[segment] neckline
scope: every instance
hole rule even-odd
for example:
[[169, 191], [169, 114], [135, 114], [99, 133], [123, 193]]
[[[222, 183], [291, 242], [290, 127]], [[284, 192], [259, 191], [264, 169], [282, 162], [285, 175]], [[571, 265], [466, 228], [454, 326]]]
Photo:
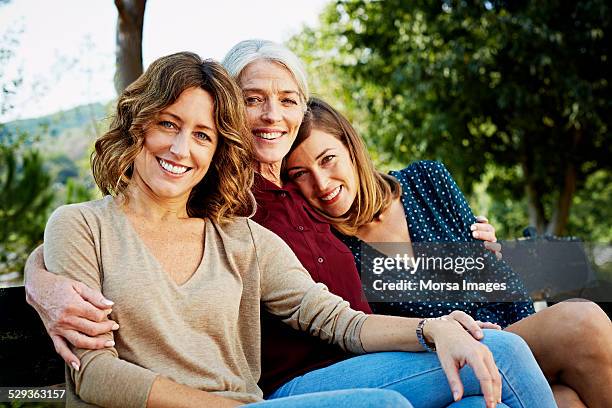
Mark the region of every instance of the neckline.
[[179, 284], [171, 276], [164, 268], [148, 246], [142, 239], [129, 218], [117, 203], [115, 197], [110, 197], [111, 201], [111, 209], [125, 224], [130, 233], [134, 236], [135, 240], [141, 248], [141, 252], [145, 254], [156, 265], [158, 273], [162, 275], [166, 281], [170, 282], [176, 289], [185, 289], [191, 282], [195, 280], [196, 276], [203, 267], [205, 260], [209, 257], [207, 253], [209, 246], [206, 241], [209, 235], [208, 230], [209, 220], [203, 219], [204, 223], [203, 230], [203, 241], [204, 249], [202, 252], [202, 256], [197, 266], [187, 280]]

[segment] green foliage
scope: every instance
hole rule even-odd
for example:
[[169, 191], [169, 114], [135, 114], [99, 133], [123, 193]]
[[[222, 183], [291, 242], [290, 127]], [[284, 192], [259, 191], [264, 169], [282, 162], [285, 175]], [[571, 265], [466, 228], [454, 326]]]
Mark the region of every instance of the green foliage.
[[54, 194], [51, 188], [51, 178], [43, 167], [43, 162], [38, 151], [31, 149], [23, 149], [20, 142], [0, 146], [0, 273], [21, 271], [27, 255], [37, 244], [41, 243], [45, 224], [54, 198]]
[[568, 226], [568, 231], [570, 235], [581, 237], [588, 237], [590, 241], [598, 243], [606, 243], [610, 244], [612, 241], [612, 233], [610, 223], [611, 216], [610, 203], [612, 199], [612, 173], [601, 170], [589, 176], [585, 183], [582, 191], [574, 197], [574, 210]]
[[[468, 194], [485, 181], [491, 199], [483, 209], [515, 235], [519, 224], [557, 222], [553, 231], [580, 232], [586, 240], [593, 236], [612, 239], [609, 223], [612, 214], [605, 204], [600, 222], [606, 233], [597, 232], [593, 223], [580, 227], [575, 215], [585, 213], [590, 191], [588, 184], [597, 171], [609, 179], [612, 162], [612, 144], [610, 138], [612, 99], [609, 41], [611, 16], [609, 3], [604, 0], [587, 0], [579, 2], [435, 1], [388, 0], [379, 2], [363, 1], [338, 1], [330, 4], [321, 16], [321, 29], [306, 29], [288, 43], [309, 63], [326, 76], [313, 82], [317, 90], [354, 120], [380, 161], [406, 163], [419, 159], [438, 159], [444, 162]], [[562, 212], [564, 200], [575, 206], [573, 218], [563, 220]]]

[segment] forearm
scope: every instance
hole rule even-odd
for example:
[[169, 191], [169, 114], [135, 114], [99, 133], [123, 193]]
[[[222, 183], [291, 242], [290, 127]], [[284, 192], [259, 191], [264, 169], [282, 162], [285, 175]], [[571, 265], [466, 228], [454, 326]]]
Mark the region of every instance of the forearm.
[[120, 359], [115, 348], [109, 348], [102, 350], [93, 350], [73, 349], [80, 359], [82, 364], [78, 371], [70, 367], [70, 372], [75, 394], [82, 400], [91, 404], [111, 408], [137, 408], [144, 407], [153, 385], [159, 375], [150, 370], [125, 360]]
[[195, 389], [172, 381], [162, 376], [158, 376], [152, 386], [147, 402], [147, 408], [163, 408], [167, 407], [176, 408], [181, 408], [211, 406], [223, 408], [237, 407], [244, 404], [237, 401], [215, 395], [211, 393]]
[[424, 350], [418, 341], [416, 334], [416, 329], [420, 319], [416, 318], [406, 318], [393, 316], [373, 315], [369, 315], [363, 324], [361, 330], [360, 337], [363, 347], [367, 352], [390, 351], [408, 351], [415, 352]]

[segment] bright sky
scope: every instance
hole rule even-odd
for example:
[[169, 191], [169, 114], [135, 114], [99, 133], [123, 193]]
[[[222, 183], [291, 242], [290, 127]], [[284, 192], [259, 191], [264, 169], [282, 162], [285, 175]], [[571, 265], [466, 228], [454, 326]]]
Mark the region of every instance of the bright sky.
[[[5, 77], [0, 79], [0, 85], [13, 78], [21, 77], [24, 81], [15, 97], [11, 101], [15, 108], [0, 118], [1, 122], [44, 115], [90, 102], [107, 101], [115, 97], [113, 82], [115, 59], [115, 34], [117, 14], [113, 0], [57, 0], [51, 1], [13, 0], [8, 4], [0, 7], [0, 49], [6, 46], [7, 33], [12, 33], [18, 44], [14, 49], [15, 53], [8, 66], [0, 68]], [[316, 26], [319, 14], [328, 0], [302, 0], [298, 1], [276, 0], [149, 0], [146, 9], [143, 39], [143, 55], [145, 66], [158, 57], [174, 52], [187, 50], [196, 52], [203, 57], [210, 57], [220, 60], [233, 45], [243, 39], [260, 38], [283, 42], [292, 35], [298, 33], [303, 25]]]

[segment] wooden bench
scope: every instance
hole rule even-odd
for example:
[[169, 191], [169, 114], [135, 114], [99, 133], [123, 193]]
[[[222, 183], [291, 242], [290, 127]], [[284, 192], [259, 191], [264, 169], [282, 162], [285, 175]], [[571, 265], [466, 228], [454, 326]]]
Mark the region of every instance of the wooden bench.
[[0, 288], [0, 387], [11, 387], [28, 386], [32, 387], [58, 385], [65, 382], [64, 371], [64, 361], [56, 354], [51, 340], [47, 334], [39, 317], [33, 308], [26, 303], [24, 287]]
[[[587, 299], [597, 303], [612, 319], [612, 283], [609, 278], [599, 276], [587, 254], [583, 241], [575, 237], [559, 237], [548, 235], [538, 235], [534, 227], [528, 227], [523, 232], [524, 238], [502, 242], [504, 257], [519, 275], [531, 297], [535, 300], [546, 301], [549, 306], [565, 300], [577, 298]], [[530, 263], [527, 272], [522, 268]]]
[[[0, 289], [0, 387], [17, 386], [46, 386], [64, 383], [64, 362], [56, 353], [40, 319], [34, 309], [26, 303], [24, 287], [12, 287]], [[612, 317], [612, 303], [607, 301], [612, 292], [612, 285], [608, 282], [602, 282], [596, 286], [586, 288], [575, 293], [568, 294], [563, 298], [580, 297], [594, 300], [605, 310], [608, 315]], [[564, 299], [553, 299], [557, 301]]]

